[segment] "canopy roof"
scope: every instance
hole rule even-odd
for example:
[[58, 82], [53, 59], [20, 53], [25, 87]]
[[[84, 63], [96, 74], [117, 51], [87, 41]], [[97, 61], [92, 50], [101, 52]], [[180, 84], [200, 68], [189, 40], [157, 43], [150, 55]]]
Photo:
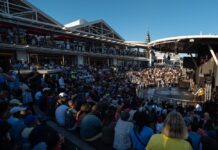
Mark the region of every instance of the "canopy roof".
[[147, 49], [148, 47], [146, 43], [141, 41], [125, 41], [125, 42], [129, 47], [142, 48]]
[[185, 53], [198, 53], [202, 51], [203, 50], [208, 50], [208, 46], [210, 46], [216, 51], [218, 51], [218, 35], [190, 35], [188, 36], [179, 36], [175, 37], [165, 38], [158, 40], [153, 41], [149, 43], [149, 46], [154, 49], [159, 51], [166, 52]]

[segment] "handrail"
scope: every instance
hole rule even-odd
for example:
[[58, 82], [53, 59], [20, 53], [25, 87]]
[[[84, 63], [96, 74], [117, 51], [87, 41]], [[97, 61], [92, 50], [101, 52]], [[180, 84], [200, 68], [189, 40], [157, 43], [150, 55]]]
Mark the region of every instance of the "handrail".
[[57, 51], [66, 52], [72, 54], [70, 53], [74, 54], [91, 55], [96, 55], [94, 56], [98, 55], [112, 58], [122, 58], [126, 59], [143, 60], [147, 60], [147, 58], [143, 57], [135, 56], [131, 55], [127, 55], [111, 54], [104, 53], [90, 52], [82, 51], [70, 49], [64, 49], [48, 47], [41, 47], [33, 46], [25, 44], [24, 45], [20, 44], [16, 44], [4, 43], [0, 42], [0, 47], [4, 47], [3, 46], [10, 48], [12, 47], [15, 48], [15, 47], [25, 49], [32, 50], [36, 49], [37, 51], [44, 50], [49, 50], [54, 52]]

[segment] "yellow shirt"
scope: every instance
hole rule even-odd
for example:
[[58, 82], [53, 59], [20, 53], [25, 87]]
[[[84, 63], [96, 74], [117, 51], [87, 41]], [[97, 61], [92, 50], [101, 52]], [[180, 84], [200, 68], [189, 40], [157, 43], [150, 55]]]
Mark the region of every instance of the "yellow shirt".
[[189, 142], [186, 141], [181, 139], [171, 138], [166, 136], [162, 134], [156, 134], [152, 136], [147, 145], [146, 150], [192, 150], [192, 147]]

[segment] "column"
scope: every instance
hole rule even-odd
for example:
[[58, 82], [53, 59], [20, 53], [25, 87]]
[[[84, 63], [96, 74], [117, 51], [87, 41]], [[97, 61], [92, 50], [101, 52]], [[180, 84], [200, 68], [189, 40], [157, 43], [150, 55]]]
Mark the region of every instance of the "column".
[[66, 49], [69, 50], [70, 48], [70, 43], [68, 39], [67, 38], [66, 45]]
[[152, 54], [150, 49], [149, 52], [149, 66], [152, 66]]
[[112, 58], [113, 66], [117, 66], [118, 63], [117, 58]]
[[28, 57], [27, 56], [27, 52], [25, 51], [16, 51], [17, 60], [24, 62], [29, 60], [27, 59]]
[[101, 43], [101, 53], [105, 53], [104, 49], [105, 47], [104, 43]]
[[65, 65], [65, 58], [63, 54], [62, 59], [62, 65]]
[[77, 58], [77, 65], [84, 65], [84, 56], [80, 55], [78, 55]]
[[137, 57], [141, 57], [139, 56], [140, 52], [139, 48], [138, 47], [137, 50]]
[[110, 58], [108, 58], [107, 61], [107, 66], [110, 66]]

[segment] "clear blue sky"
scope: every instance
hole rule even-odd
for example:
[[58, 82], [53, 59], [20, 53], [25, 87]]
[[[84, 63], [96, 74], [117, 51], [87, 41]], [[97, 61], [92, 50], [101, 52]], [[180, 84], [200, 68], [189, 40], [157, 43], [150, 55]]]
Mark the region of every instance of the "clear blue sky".
[[78, 19], [83, 18], [89, 21], [93, 21], [99, 19], [103, 19], [122, 36], [125, 40], [140, 41], [144, 41], [146, 33], [149, 29], [151, 35], [151, 39], [153, 40], [165, 37], [183, 35], [200, 34], [201, 31], [204, 34], [218, 34], [218, 0], [27, 0], [43, 11], [61, 23], [64, 24], [71, 22]]

